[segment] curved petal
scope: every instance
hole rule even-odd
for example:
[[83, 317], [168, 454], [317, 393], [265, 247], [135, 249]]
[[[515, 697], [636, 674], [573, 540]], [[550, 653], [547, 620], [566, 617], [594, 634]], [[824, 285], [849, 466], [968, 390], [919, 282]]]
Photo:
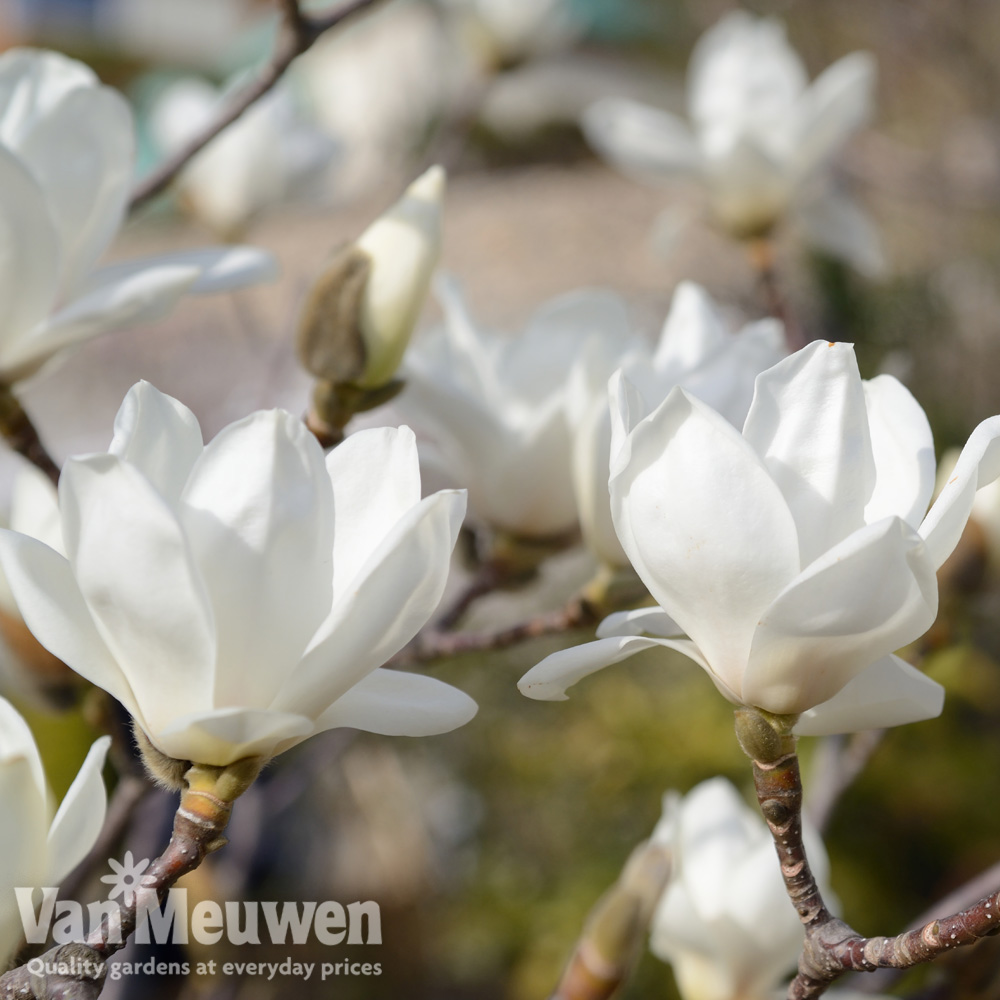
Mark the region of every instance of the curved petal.
[[48, 861], [47, 885], [58, 885], [85, 857], [95, 842], [104, 824], [107, 802], [106, 792], [101, 772], [111, 743], [111, 736], [104, 736], [95, 741], [64, 798], [49, 828], [47, 841]]
[[59, 246], [55, 228], [42, 190], [25, 166], [8, 150], [0, 146], [0, 331], [0, 372], [6, 381], [14, 380], [10, 370], [16, 363], [17, 353], [26, 349], [33, 329], [47, 314], [56, 295], [59, 265]]
[[937, 588], [934, 570], [920, 536], [899, 518], [890, 518], [865, 527], [822, 556], [787, 587], [762, 616], [741, 690], [743, 702], [780, 714], [797, 714], [828, 700], [871, 663], [920, 636], [932, 623], [937, 613]]
[[829, 160], [851, 135], [867, 124], [873, 112], [877, 67], [874, 57], [868, 52], [854, 52], [840, 59], [822, 72], [808, 88], [802, 98], [799, 108], [800, 129], [796, 149], [796, 168], [800, 176], [805, 177]]
[[136, 258], [100, 268], [94, 275], [94, 281], [104, 285], [121, 282], [140, 272], [159, 269], [193, 268], [198, 276], [187, 290], [188, 294], [210, 294], [235, 290], [274, 279], [278, 273], [277, 261], [270, 251], [248, 246], [202, 248]]
[[44, 189], [59, 235], [62, 251], [62, 271], [60, 285], [64, 297], [72, 295], [109, 245], [124, 219], [132, 177], [134, 156], [134, 135], [131, 111], [122, 95], [108, 87], [80, 87], [69, 93], [42, 118], [37, 121], [18, 146], [18, 152]]
[[617, 98], [605, 98], [590, 106], [583, 114], [581, 124], [585, 135], [592, 147], [609, 160], [624, 170], [652, 174], [694, 173], [700, 168], [701, 154], [688, 125], [674, 114], [630, 100]]
[[973, 432], [961, 453], [951, 476], [918, 529], [927, 544], [928, 550], [935, 567], [939, 568], [953, 551], [958, 542], [969, 516], [976, 491], [1000, 477], [1000, 416], [994, 416], [980, 423]]
[[688, 641], [636, 636], [614, 636], [560, 650], [548, 656], [533, 667], [518, 681], [518, 688], [525, 696], [538, 700], [567, 700], [566, 690], [584, 678], [606, 667], [620, 662], [638, 653], [658, 646], [673, 649], [689, 657], [710, 673], [710, 669], [694, 644]]
[[35, 793], [44, 808], [48, 799], [47, 784], [41, 759], [34, 737], [26, 721], [10, 702], [0, 696], [0, 766], [16, 759], [22, 759], [27, 763], [29, 771], [34, 783]]
[[733, 339], [712, 299], [703, 287], [691, 281], [683, 281], [675, 288], [668, 313], [663, 326], [653, 360], [654, 367], [667, 378], [677, 382], [728, 346]]
[[783, 494], [796, 523], [802, 568], [864, 524], [864, 510], [875, 484], [875, 469], [863, 388], [853, 349], [849, 344], [816, 341], [758, 376], [754, 396], [744, 427], [744, 436], [763, 461]]
[[919, 525], [933, 494], [936, 475], [936, 466], [932, 432], [924, 411], [906, 388], [892, 376], [881, 375], [863, 384], [876, 471], [875, 488], [865, 508], [865, 521], [871, 523], [894, 514], [915, 528]]
[[250, 708], [224, 708], [177, 716], [168, 725], [147, 734], [156, 747], [169, 757], [217, 766], [224, 766], [246, 757], [257, 756], [268, 758], [312, 735], [317, 730], [311, 719], [301, 715]]
[[134, 715], [138, 709], [130, 684], [100, 635], [66, 558], [35, 539], [6, 530], [0, 530], [0, 561], [21, 615], [30, 631], [46, 649], [92, 683], [105, 690], [120, 702]]
[[792, 180], [783, 162], [759, 141], [740, 135], [733, 143], [708, 161], [705, 172], [712, 214], [725, 231], [739, 239], [758, 236], [771, 230], [781, 219], [788, 207], [794, 192]]
[[333, 498], [320, 446], [301, 420], [282, 410], [260, 411], [223, 429], [206, 447], [193, 467], [178, 508], [196, 567], [212, 607], [216, 637], [214, 705], [266, 707], [304, 652], [329, 611], [333, 600]]
[[338, 597], [345, 592], [371, 555], [398, 521], [420, 501], [420, 471], [415, 436], [409, 427], [366, 429], [351, 435], [326, 456], [326, 467], [333, 489], [334, 518], [333, 557], [334, 594]]
[[661, 608], [655, 606], [613, 613], [605, 618], [597, 627], [596, 634], [598, 638], [604, 638], [645, 634], [660, 637], [680, 636], [684, 633]]
[[104, 333], [127, 326], [155, 321], [165, 315], [197, 278], [197, 271], [188, 266], [172, 265], [135, 273], [117, 280], [98, 283], [91, 280], [80, 296], [54, 315], [29, 338], [13, 345], [3, 366], [11, 368], [16, 378], [24, 378], [38, 370], [47, 360], [62, 349]]
[[942, 711], [945, 693], [943, 687], [897, 656], [891, 655], [877, 660], [854, 678], [832, 698], [803, 713], [794, 728], [796, 734], [802, 736], [819, 736], [858, 732], [866, 729], [885, 728], [936, 718]]
[[161, 392], [145, 380], [133, 385], [126, 395], [114, 421], [114, 434], [108, 451], [142, 472], [159, 494], [173, 504], [179, 499], [194, 464], [203, 452], [203, 441], [200, 426], [194, 414], [181, 402]]
[[13, 485], [9, 518], [10, 529], [41, 541], [58, 552], [63, 553], [62, 533], [57, 491], [51, 480], [35, 466], [26, 463], [18, 471]]
[[0, 812], [0, 837], [4, 846], [0, 861], [0, 878], [5, 888], [5, 898], [0, 908], [0, 933], [6, 935], [0, 941], [0, 956], [12, 951], [23, 932], [13, 900], [15, 886], [31, 887], [40, 886], [45, 878], [45, 835], [48, 820], [46, 798], [39, 795], [29, 761], [22, 756], [0, 762], [0, 800], [6, 804]]
[[128, 678], [146, 723], [155, 730], [176, 716], [210, 700], [215, 660], [215, 632], [210, 603], [177, 517], [141, 474], [111, 454], [67, 461], [59, 484], [65, 544], [76, 582], [102, 638]]
[[428, 620], [441, 599], [449, 571], [451, 554], [465, 511], [466, 501], [464, 491], [442, 491], [420, 502], [404, 515], [368, 560], [348, 593], [340, 596], [300, 664], [287, 679], [271, 707], [317, 717], [360, 680], [404, 646]]
[[887, 270], [887, 263], [876, 226], [868, 214], [854, 198], [837, 190], [825, 189], [818, 195], [801, 201], [795, 208], [796, 220], [806, 241], [817, 249], [846, 262], [861, 274], [873, 280], [883, 278]]
[[739, 692], [755, 629], [762, 614], [799, 570], [795, 524], [786, 502], [755, 452], [723, 417], [677, 388], [653, 414], [637, 425], [629, 437], [631, 456], [622, 470], [613, 472], [610, 484], [612, 512], [618, 536], [636, 571], [658, 604], [698, 646], [713, 671], [730, 690]]
[[347, 727], [388, 736], [426, 736], [449, 732], [469, 722], [479, 710], [476, 702], [457, 688], [429, 676], [378, 668], [358, 682], [328, 708], [317, 720], [317, 730]]

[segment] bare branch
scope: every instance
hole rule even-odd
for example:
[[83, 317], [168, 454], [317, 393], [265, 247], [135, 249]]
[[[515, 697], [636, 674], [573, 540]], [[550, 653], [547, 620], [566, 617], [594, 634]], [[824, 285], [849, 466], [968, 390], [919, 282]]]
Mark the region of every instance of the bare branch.
[[350, 0], [326, 15], [305, 15], [295, 0], [280, 0], [285, 19], [284, 28], [270, 60], [260, 73], [223, 108], [216, 119], [210, 122], [193, 138], [137, 184], [133, 190], [129, 207], [132, 211], [163, 191], [190, 160], [215, 137], [236, 120], [257, 101], [272, 89], [296, 57], [308, 50], [324, 33], [357, 13], [374, 5], [379, 0]]

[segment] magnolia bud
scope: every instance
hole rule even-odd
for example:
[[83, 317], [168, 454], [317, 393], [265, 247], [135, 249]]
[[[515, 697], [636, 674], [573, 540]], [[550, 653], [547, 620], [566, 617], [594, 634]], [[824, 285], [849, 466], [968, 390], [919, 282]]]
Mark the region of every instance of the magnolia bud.
[[445, 170], [435, 165], [413, 182], [398, 202], [371, 225], [356, 242], [356, 247], [370, 258], [371, 268], [360, 303], [359, 325], [365, 349], [364, 372], [356, 381], [362, 388], [377, 388], [389, 380], [397, 370], [429, 290], [431, 278], [440, 256], [442, 203], [445, 185]]

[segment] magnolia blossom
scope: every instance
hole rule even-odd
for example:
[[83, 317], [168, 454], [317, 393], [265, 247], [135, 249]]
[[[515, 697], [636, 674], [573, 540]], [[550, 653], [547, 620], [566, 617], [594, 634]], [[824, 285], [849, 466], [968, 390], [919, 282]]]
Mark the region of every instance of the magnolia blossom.
[[350, 437], [327, 457], [296, 416], [280, 411], [261, 411], [229, 426], [204, 447], [198, 422], [186, 407], [143, 382], [131, 389], [119, 412], [109, 453], [69, 460], [60, 480], [60, 510], [66, 558], [37, 539], [5, 530], [0, 538], [0, 557], [24, 620], [44, 647], [123, 703], [156, 748], [175, 759], [223, 766], [245, 756], [272, 756], [319, 731], [343, 725], [396, 736], [441, 733], [466, 723], [475, 712], [475, 703], [461, 692], [429, 677], [378, 668], [423, 626], [440, 599], [466, 502], [462, 491], [444, 491], [421, 501], [415, 441], [408, 428], [367, 430]]
[[[262, 210], [301, 194], [305, 188], [318, 179], [337, 149], [331, 138], [306, 122], [297, 109], [290, 88], [279, 84], [197, 154], [183, 171], [177, 183], [193, 212], [224, 237], [239, 232]], [[160, 94], [148, 117], [153, 136], [166, 155], [180, 149], [214, 119], [230, 97], [229, 90], [220, 91], [204, 79], [190, 77], [175, 81]]]
[[[725, 778], [714, 778], [699, 785], [682, 798], [676, 791], [665, 795], [663, 815], [651, 839], [669, 849], [673, 873], [654, 914], [649, 945], [656, 956], [672, 965], [682, 1000], [770, 1000], [774, 990], [793, 972], [804, 941], [803, 927], [787, 895], [770, 833], [759, 813], [746, 804], [736, 789]], [[827, 898], [828, 860], [820, 838], [807, 825], [804, 835], [811, 868]]]
[[[777, 362], [785, 354], [782, 325], [770, 319], [752, 323], [737, 333], [732, 333], [712, 300], [701, 287], [687, 281], [678, 286], [658, 343], [652, 351], [645, 340], [635, 337], [627, 354], [616, 361], [649, 405], [660, 403], [674, 386], [681, 385], [714, 408], [734, 424], [741, 425], [749, 407], [757, 374]], [[582, 532], [587, 545], [607, 566], [628, 567], [628, 559], [613, 528], [608, 490], [611, 423], [606, 384], [608, 372], [587, 357], [578, 366], [570, 404], [573, 433], [573, 482]]]
[[614, 616], [602, 623], [597, 642], [556, 653], [531, 670], [519, 683], [523, 694], [542, 699], [562, 699], [566, 688], [591, 672], [655, 645], [679, 650], [703, 667], [728, 700], [784, 715], [803, 714], [797, 732], [820, 734], [894, 725], [938, 715], [944, 691], [892, 652], [920, 636], [935, 619], [938, 598], [935, 572], [955, 547], [971, 510], [976, 489], [1000, 476], [1000, 416], [984, 421], [971, 436], [947, 485], [924, 517], [934, 486], [934, 442], [924, 413], [903, 385], [887, 374], [863, 383], [850, 345], [815, 342], [760, 375], [742, 435], [719, 414], [678, 388], [648, 417], [636, 391], [620, 376], [614, 379], [611, 503], [616, 532], [635, 569], [659, 606]]
[[782, 24], [735, 10], [699, 39], [688, 69], [688, 124], [673, 114], [628, 100], [609, 98], [595, 104], [584, 116], [584, 129], [590, 141], [603, 154], [624, 168], [647, 174], [694, 175], [704, 184], [714, 218], [728, 231], [740, 238], [767, 234], [791, 211], [809, 241], [870, 273], [879, 271], [883, 263], [876, 233], [863, 210], [824, 176], [830, 163], [851, 136], [871, 118], [876, 70], [870, 54], [855, 52], [834, 63], [810, 85], [803, 62], [788, 44]]
[[100, 84], [90, 68], [56, 53], [19, 49], [0, 55], [0, 359], [0, 380], [8, 384], [33, 374], [59, 350], [108, 330], [160, 318], [185, 293], [211, 292], [237, 287], [273, 275], [274, 263], [269, 254], [249, 248], [209, 249], [168, 254], [95, 268], [124, 219], [133, 172], [134, 142], [132, 116], [121, 94]]
[[520, 537], [542, 538], [568, 532], [578, 524], [571, 468], [571, 443], [566, 411], [569, 375], [580, 353], [620, 352], [629, 338], [628, 318], [622, 303], [613, 295], [596, 291], [575, 292], [547, 303], [529, 321], [523, 334], [518, 338], [503, 337], [477, 328], [453, 283], [444, 280], [436, 287], [445, 315], [444, 325], [409, 351], [405, 362], [408, 388], [401, 397], [401, 408], [415, 424], [432, 432], [443, 464], [457, 481], [468, 487], [472, 512], [487, 524]]
[[4, 803], [0, 843], [0, 962], [6, 964], [23, 935], [15, 888], [56, 887], [87, 855], [102, 829], [106, 810], [106, 795], [101, 773], [111, 737], [104, 736], [95, 742], [57, 811], [52, 803], [37, 746], [26, 722], [8, 701], [0, 697], [0, 800]]

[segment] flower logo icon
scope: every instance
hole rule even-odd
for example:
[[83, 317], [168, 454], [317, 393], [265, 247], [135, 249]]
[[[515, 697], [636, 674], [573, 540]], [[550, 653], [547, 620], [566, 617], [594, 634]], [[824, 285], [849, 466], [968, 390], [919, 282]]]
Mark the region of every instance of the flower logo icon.
[[112, 900], [121, 895], [125, 905], [131, 907], [134, 903], [136, 893], [138, 889], [152, 885], [152, 880], [150, 876], [142, 876], [151, 862], [147, 859], [136, 862], [131, 851], [126, 851], [123, 864], [112, 858], [107, 860], [112, 873], [101, 877], [101, 881], [107, 883], [111, 886], [107, 899]]

